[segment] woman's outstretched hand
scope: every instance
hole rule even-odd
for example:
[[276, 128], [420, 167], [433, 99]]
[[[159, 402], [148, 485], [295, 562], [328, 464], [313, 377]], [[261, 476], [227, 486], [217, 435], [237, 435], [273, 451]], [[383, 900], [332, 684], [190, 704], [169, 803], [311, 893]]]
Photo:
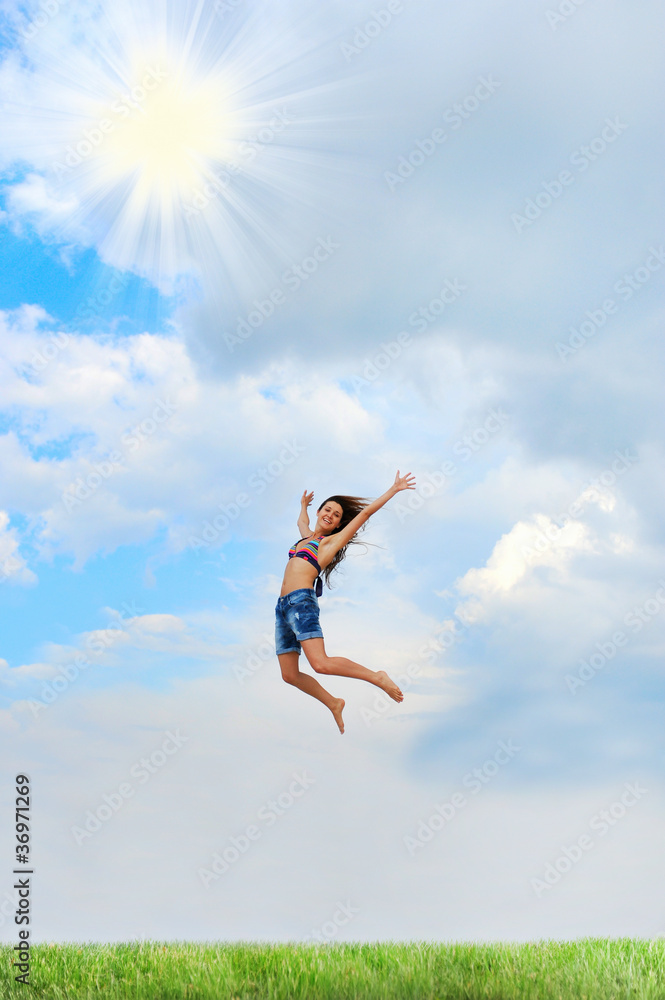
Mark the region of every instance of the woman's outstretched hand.
[[303, 493], [301, 500], [301, 506], [303, 510], [307, 510], [308, 507], [312, 502], [314, 495], [313, 491], [309, 493], [305, 490]]
[[415, 475], [408, 473], [401, 477], [398, 469], [397, 472], [394, 483], [392, 487], [395, 493], [407, 489], [416, 489], [415, 479]]

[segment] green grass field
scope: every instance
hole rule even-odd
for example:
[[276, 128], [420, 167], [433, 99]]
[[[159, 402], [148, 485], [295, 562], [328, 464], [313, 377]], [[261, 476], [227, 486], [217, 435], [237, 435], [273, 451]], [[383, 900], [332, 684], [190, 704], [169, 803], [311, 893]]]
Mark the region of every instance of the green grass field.
[[155, 942], [110, 945], [98, 944], [36, 945], [31, 960], [30, 987], [14, 983], [12, 946], [2, 946], [1, 997], [85, 998], [92, 997], [170, 1000], [175, 997], [196, 1000], [255, 1000], [345, 1000], [391, 998], [398, 1000], [469, 1000], [477, 998], [488, 1000], [573, 1000], [665, 1000], [665, 940], [585, 939], [572, 942], [546, 941], [527, 944], [466, 944], [398, 943], [313, 945], [195, 944], [184, 942]]

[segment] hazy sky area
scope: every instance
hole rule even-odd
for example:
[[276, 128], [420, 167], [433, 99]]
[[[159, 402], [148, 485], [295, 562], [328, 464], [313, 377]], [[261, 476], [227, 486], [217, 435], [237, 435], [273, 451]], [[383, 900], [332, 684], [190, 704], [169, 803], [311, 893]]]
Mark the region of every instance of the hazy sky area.
[[[662, 296], [665, 271], [662, 4], [555, 0], [453, 3], [446, 0], [134, 0], [0, 0], [0, 728], [2, 734], [0, 940], [14, 942], [14, 776], [30, 776], [34, 940], [493, 940], [665, 934], [663, 671], [665, 612]], [[324, 706], [282, 681], [274, 649], [274, 610], [304, 491], [377, 497], [388, 489], [398, 469], [416, 474], [417, 490], [394, 497], [372, 520], [319, 601], [327, 651], [393, 675], [406, 694], [398, 706], [365, 682], [330, 676], [324, 685], [346, 700], [344, 736]]]

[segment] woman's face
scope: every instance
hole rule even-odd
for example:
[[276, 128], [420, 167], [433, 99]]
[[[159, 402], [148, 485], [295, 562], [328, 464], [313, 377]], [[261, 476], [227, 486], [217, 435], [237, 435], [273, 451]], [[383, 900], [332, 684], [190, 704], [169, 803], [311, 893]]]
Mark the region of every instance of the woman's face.
[[326, 530], [333, 531], [339, 524], [343, 515], [343, 509], [339, 503], [332, 501], [328, 501], [317, 511], [320, 521]]

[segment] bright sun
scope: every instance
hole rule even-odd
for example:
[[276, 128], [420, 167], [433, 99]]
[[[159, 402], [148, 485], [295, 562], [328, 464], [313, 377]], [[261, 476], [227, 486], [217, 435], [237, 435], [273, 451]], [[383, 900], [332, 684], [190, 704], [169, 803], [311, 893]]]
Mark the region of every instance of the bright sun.
[[224, 84], [220, 79], [194, 83], [165, 68], [166, 64], [163, 59], [156, 70], [142, 74], [147, 86], [135, 86], [129, 101], [121, 101], [122, 119], [116, 112], [113, 130], [98, 151], [104, 181], [113, 185], [132, 175], [137, 199], [174, 198], [187, 202], [204, 180], [211, 164], [233, 158], [233, 145], [230, 139], [231, 116], [228, 111]]
[[30, 182], [48, 205], [55, 235], [63, 246], [94, 246], [101, 263], [142, 275], [169, 295], [191, 279], [225, 300], [250, 301], [257, 288], [272, 286], [283, 264], [300, 251], [299, 226], [308, 219], [341, 159], [328, 151], [328, 111], [312, 113], [312, 98], [329, 103], [340, 83], [321, 83], [317, 53], [325, 38], [310, 35], [277, 4], [241, 5], [226, 16], [205, 0], [91, 0], [83, 15], [70, 4], [25, 42], [29, 99], [14, 102], [3, 120], [18, 159], [35, 166]]

